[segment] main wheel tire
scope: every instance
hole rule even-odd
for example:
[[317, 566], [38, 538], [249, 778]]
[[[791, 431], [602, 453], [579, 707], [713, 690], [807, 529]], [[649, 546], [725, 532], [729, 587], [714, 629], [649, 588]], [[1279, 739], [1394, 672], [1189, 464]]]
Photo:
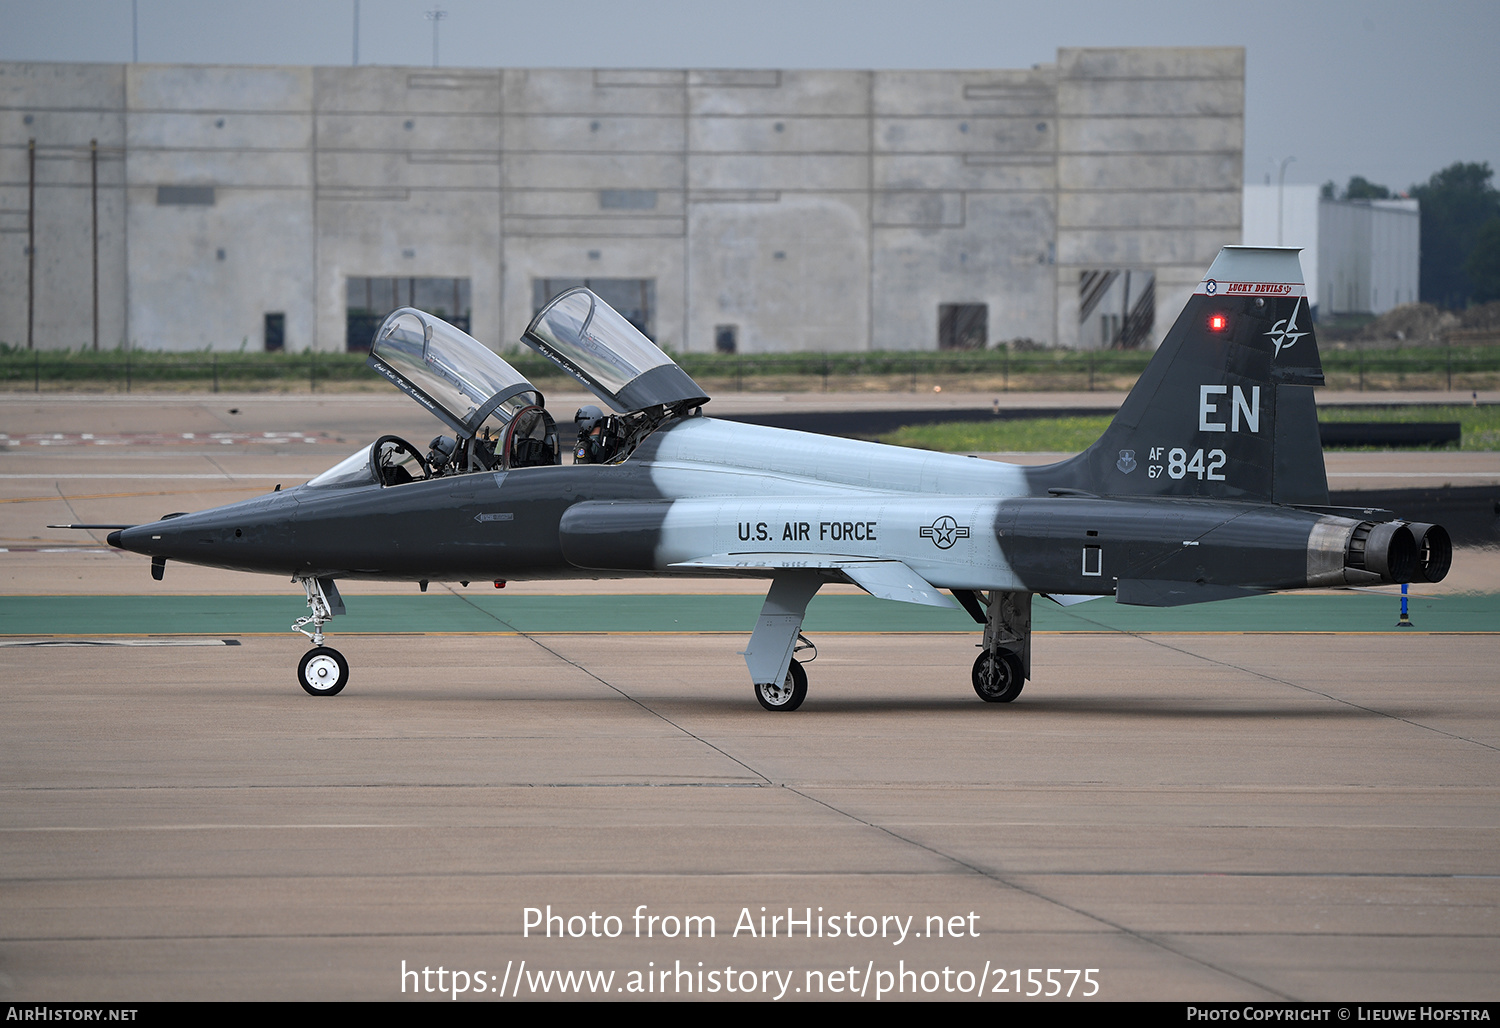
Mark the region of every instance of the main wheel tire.
[[806, 697], [808, 682], [806, 673], [800, 662], [794, 660], [790, 662], [785, 681], [781, 684], [756, 684], [754, 688], [756, 697], [761, 706], [770, 712], [788, 712], [797, 710]]
[[340, 652], [330, 647], [315, 647], [307, 652], [300, 661], [298, 671], [298, 682], [307, 693], [316, 696], [330, 696], [338, 694], [346, 685], [349, 677], [348, 663]]
[[986, 651], [981, 653], [973, 665], [972, 679], [975, 692], [983, 701], [995, 703], [1008, 703], [1019, 697], [1025, 683], [1020, 658], [1010, 650], [1001, 650], [997, 652]]

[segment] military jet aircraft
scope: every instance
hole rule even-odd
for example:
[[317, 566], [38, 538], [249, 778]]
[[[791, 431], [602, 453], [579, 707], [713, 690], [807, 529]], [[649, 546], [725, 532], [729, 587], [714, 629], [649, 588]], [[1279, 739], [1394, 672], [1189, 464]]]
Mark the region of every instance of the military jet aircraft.
[[808, 603], [825, 582], [846, 582], [887, 600], [964, 608], [984, 629], [971, 683], [981, 700], [1008, 704], [1031, 676], [1031, 601], [1037, 594], [1065, 604], [1103, 595], [1130, 605], [1171, 606], [1279, 590], [1443, 579], [1451, 562], [1451, 543], [1443, 527], [1398, 521], [1386, 511], [1330, 507], [1313, 393], [1324, 377], [1296, 249], [1226, 247], [1216, 259], [1104, 435], [1083, 453], [1051, 466], [1030, 467], [716, 420], [704, 415], [705, 391], [630, 323], [585, 288], [564, 292], [535, 315], [522, 340], [574, 376], [613, 410], [578, 447], [584, 463], [562, 464], [563, 439], [540, 391], [498, 355], [451, 325], [413, 308], [392, 312], [374, 336], [369, 363], [441, 421], [448, 431], [425, 448], [388, 434], [302, 486], [110, 533], [110, 545], [150, 556], [158, 580], [167, 560], [289, 576], [304, 589], [310, 613], [292, 625], [311, 639], [296, 679], [311, 695], [334, 696], [349, 682], [348, 662], [325, 642], [324, 625], [345, 609], [335, 582], [341, 579], [484, 581], [650, 574], [759, 577], [771, 583], [744, 655], [756, 698], [767, 711], [794, 711], [808, 692], [800, 629]]

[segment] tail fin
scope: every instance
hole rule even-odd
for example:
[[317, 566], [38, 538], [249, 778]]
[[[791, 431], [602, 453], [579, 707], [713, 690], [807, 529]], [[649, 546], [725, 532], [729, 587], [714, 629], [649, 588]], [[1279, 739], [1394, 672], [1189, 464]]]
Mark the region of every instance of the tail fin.
[[1033, 487], [1074, 488], [1103, 495], [1194, 496], [1306, 504], [1327, 504], [1328, 492], [1313, 391], [1324, 380], [1297, 248], [1230, 247], [1223, 248], [1104, 435], [1079, 457], [1033, 475]]

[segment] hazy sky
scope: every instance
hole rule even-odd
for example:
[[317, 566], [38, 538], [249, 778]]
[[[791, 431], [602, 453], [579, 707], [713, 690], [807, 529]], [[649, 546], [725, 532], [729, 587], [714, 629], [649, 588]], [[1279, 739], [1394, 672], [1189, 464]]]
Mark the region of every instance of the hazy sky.
[[[1286, 156], [1290, 183], [1344, 182], [1355, 173], [1400, 190], [1455, 161], [1485, 161], [1500, 169], [1500, 3], [1495, 0], [1264, 0], [1131, 3], [1113, 0], [1014, 3], [995, 0], [655, 0], [359, 0], [359, 63], [425, 65], [432, 62], [432, 27], [424, 12], [441, 7], [440, 63], [453, 67], [1012, 68], [1053, 61], [1058, 46], [1242, 45], [1247, 51], [1245, 179], [1259, 183]], [[139, 56], [142, 62], [325, 65], [352, 63], [355, 0], [136, 0]], [[0, 60], [123, 62], [132, 59], [132, 0], [0, 0]]]

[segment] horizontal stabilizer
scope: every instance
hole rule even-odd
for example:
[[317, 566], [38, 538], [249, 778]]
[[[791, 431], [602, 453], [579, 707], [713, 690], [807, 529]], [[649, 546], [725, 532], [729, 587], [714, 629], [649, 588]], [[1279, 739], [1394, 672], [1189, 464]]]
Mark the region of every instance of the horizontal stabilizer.
[[800, 553], [762, 553], [751, 554], [720, 554], [669, 565], [675, 569], [700, 569], [758, 571], [798, 569], [836, 571], [849, 581], [877, 598], [948, 608], [956, 606], [954, 602], [901, 561], [887, 560], [864, 560], [847, 556]]
[[1172, 607], [1263, 594], [1266, 590], [1244, 587], [1192, 582], [1147, 580], [1122, 580], [1117, 583], [1116, 602], [1123, 604], [1162, 607]]

